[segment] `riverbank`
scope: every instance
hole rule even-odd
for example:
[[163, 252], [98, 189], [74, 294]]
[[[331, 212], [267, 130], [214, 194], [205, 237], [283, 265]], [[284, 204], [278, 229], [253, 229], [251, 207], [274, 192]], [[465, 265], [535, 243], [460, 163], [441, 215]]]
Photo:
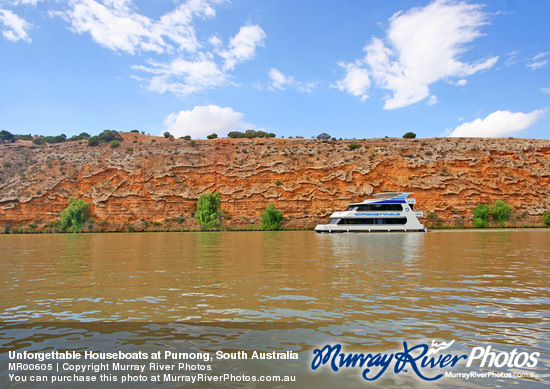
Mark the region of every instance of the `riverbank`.
[[[192, 233], [205, 232], [254, 232], [263, 231], [260, 225], [252, 225], [248, 226], [229, 226], [225, 228], [218, 229], [184, 228], [170, 228], [166, 229], [160, 228], [148, 228], [140, 230], [136, 230], [130, 227], [121, 230], [105, 229], [85, 229], [77, 233], [91, 234], [98, 233], [122, 233], [155, 232], [159, 233], [166, 232], [188, 232]], [[484, 228], [447, 226], [428, 227], [427, 232], [432, 231], [441, 231], [445, 230], [454, 231], [482, 231], [536, 229], [548, 229], [549, 227], [541, 225], [508, 226], [500, 227], [495, 225]], [[0, 235], [15, 234], [74, 234], [74, 232], [56, 230], [52, 228], [36, 229], [32, 229], [26, 226], [16, 227], [0, 230]], [[282, 228], [276, 231], [314, 231], [314, 227], [305, 227], [303, 228]], [[379, 233], [383, 234], [387, 231], [373, 231], [368, 234], [374, 234]], [[365, 232], [349, 232], [353, 234], [356, 233], [367, 233]], [[335, 232], [332, 234], [337, 234], [340, 232]], [[403, 232], [401, 231], [392, 231], [395, 232]]]

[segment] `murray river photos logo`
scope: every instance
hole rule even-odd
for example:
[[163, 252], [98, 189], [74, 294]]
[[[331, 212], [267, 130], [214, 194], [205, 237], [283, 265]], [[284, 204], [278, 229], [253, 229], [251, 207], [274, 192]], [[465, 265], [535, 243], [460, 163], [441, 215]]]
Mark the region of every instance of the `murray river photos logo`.
[[432, 339], [431, 346], [424, 344], [419, 344], [411, 347], [407, 342], [403, 340], [403, 350], [395, 352], [346, 353], [342, 351], [342, 346], [338, 344], [332, 345], [328, 344], [321, 348], [313, 350], [313, 358], [311, 367], [314, 371], [324, 365], [329, 367], [336, 372], [344, 368], [352, 368], [361, 369], [361, 376], [368, 381], [373, 381], [383, 376], [386, 371], [393, 369], [394, 373], [407, 372], [411, 371], [423, 380], [433, 381], [449, 375], [440, 371], [444, 369], [450, 369], [461, 363], [465, 363], [465, 367], [471, 367], [473, 362], [479, 363], [479, 367], [492, 368], [531, 368], [536, 367], [540, 353], [536, 352], [531, 353], [519, 352], [516, 348], [511, 352], [502, 352], [492, 351], [492, 346], [480, 347], [473, 347], [469, 354], [454, 354], [445, 352], [455, 341], [437, 343]]

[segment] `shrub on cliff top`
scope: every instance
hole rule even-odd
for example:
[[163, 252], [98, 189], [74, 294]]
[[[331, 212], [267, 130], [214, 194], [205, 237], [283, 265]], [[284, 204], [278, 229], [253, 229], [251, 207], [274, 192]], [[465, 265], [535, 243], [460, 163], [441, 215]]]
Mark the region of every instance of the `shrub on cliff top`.
[[60, 227], [62, 231], [81, 232], [83, 228], [85, 223], [90, 219], [90, 214], [91, 204], [81, 199], [70, 198], [68, 202], [68, 206], [61, 212]]
[[96, 136], [89, 137], [88, 140], [88, 146], [95, 146], [99, 145], [100, 142], [111, 143], [111, 142], [117, 140], [115, 141], [121, 142], [123, 139], [119, 134], [117, 131], [111, 130], [104, 130], [103, 132]]
[[33, 139], [33, 143], [38, 145], [42, 145], [46, 143], [52, 144], [65, 142], [67, 138], [65, 134], [59, 134], [61, 135], [53, 136], [40, 136]]
[[9, 131], [3, 130], [1, 131], [0, 132], [0, 143], [11, 143], [15, 142], [15, 138], [13, 134], [12, 135]]
[[100, 142], [98, 137], [97, 136], [93, 136], [89, 138], [88, 139], [87, 143], [88, 145], [89, 146], [93, 146], [91, 147], [98, 145], [99, 143]]
[[240, 131], [232, 131], [227, 134], [229, 138], [246, 138], [250, 139], [257, 138], [274, 138], [276, 135], [273, 133], [268, 133], [264, 131], [260, 130], [256, 131], [257, 130], [246, 130], [244, 133]]
[[75, 141], [79, 140], [91, 138], [90, 137], [89, 133], [83, 132], [78, 135], [75, 135], [68, 139], [70, 141]]
[[98, 135], [98, 139], [101, 141], [108, 143], [114, 140], [122, 141], [122, 137], [119, 135], [117, 131], [111, 130], [104, 130], [103, 132]]
[[267, 206], [264, 213], [261, 216], [261, 226], [262, 230], [278, 230], [281, 228], [281, 224], [283, 219], [283, 215], [281, 211], [275, 208], [275, 205], [272, 203]]
[[207, 193], [200, 195], [198, 201], [197, 206], [197, 210], [194, 216], [197, 221], [202, 227], [204, 229], [209, 229], [216, 228], [220, 225], [219, 216], [219, 210], [221, 202], [221, 197], [220, 193], [216, 191], [215, 193]]
[[546, 211], [548, 212], [544, 212], [543, 215], [542, 219], [544, 224], [548, 227], [550, 227], [550, 211]]
[[416, 134], [412, 132], [407, 132], [407, 133], [403, 135], [403, 138], [407, 139], [411, 139], [416, 138]]

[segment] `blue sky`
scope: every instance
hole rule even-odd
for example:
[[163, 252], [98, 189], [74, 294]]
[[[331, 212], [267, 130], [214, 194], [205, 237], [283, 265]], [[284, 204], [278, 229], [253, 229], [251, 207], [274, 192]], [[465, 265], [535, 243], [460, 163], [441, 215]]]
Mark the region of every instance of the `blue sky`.
[[236, 0], [232, 2], [221, 0], [0, 0], [0, 128], [17, 134], [72, 135], [85, 131], [94, 135], [105, 129], [127, 131], [135, 129], [156, 135], [168, 130], [176, 136], [190, 135], [200, 139], [213, 132], [221, 136], [232, 130], [263, 129], [285, 137], [312, 137], [324, 132], [338, 138], [399, 137], [410, 130], [422, 138], [444, 136], [479, 136], [549, 138], [550, 108], [550, 2], [546, 0], [436, 1], [404, 1]]

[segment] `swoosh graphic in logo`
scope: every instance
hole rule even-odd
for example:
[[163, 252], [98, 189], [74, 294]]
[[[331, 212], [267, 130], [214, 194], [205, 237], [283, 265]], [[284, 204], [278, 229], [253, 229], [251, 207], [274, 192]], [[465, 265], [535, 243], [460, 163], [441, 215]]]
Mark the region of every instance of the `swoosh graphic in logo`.
[[454, 340], [453, 340], [448, 343], [442, 342], [439, 344], [434, 341], [436, 340], [432, 340], [432, 342], [430, 350], [428, 350], [427, 355], [435, 354], [442, 350], [444, 350], [450, 347], [454, 342]]

